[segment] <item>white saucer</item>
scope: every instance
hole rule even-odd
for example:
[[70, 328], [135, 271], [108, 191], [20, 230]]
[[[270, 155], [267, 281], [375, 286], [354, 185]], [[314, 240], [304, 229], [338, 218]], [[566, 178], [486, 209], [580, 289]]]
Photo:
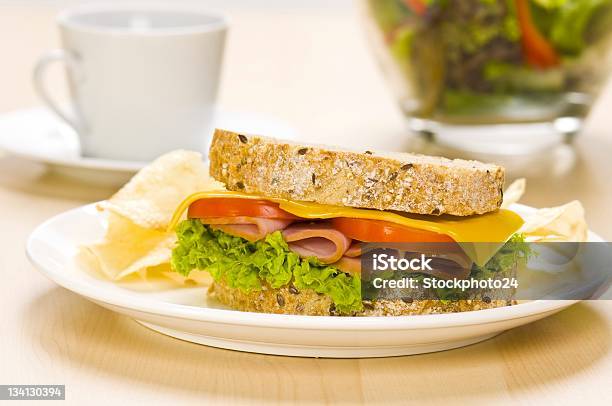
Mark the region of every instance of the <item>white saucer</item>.
[[[147, 164], [147, 162], [113, 160], [81, 156], [78, 139], [74, 131], [47, 109], [42, 107], [11, 112], [0, 115], [0, 149], [11, 155], [31, 161], [48, 165], [52, 169], [65, 175], [82, 180], [120, 185], [124, 183], [137, 171]], [[286, 139], [297, 139], [297, 133], [291, 126], [277, 119], [256, 113], [244, 112], [232, 112], [219, 109], [214, 126], [240, 132], [269, 134]]]
[[[577, 300], [539, 300], [508, 307], [461, 313], [395, 317], [341, 317], [299, 316], [242, 312], [227, 309], [207, 297], [205, 287], [177, 287], [167, 286], [163, 289], [144, 289], [139, 286], [115, 283], [90, 274], [78, 266], [75, 256], [80, 245], [99, 240], [105, 233], [106, 217], [91, 204], [62, 213], [41, 224], [30, 236], [26, 249], [30, 261], [46, 276], [60, 285], [108, 309], [127, 316], [156, 331], [176, 338], [210, 346], [250, 352], [295, 356], [346, 358], [380, 357], [416, 354], [455, 348], [479, 342], [512, 328], [544, 318], [574, 304]], [[534, 210], [525, 206], [517, 205], [512, 208], [522, 215]], [[597, 235], [590, 233], [589, 240], [602, 241]]]

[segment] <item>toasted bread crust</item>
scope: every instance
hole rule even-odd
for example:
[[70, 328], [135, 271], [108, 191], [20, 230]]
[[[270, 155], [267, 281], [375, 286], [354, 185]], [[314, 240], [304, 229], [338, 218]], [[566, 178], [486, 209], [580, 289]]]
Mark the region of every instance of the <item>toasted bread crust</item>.
[[[310, 289], [298, 290], [294, 288], [283, 287], [277, 290], [265, 286], [263, 290], [257, 291], [245, 292], [237, 288], [231, 288], [224, 283], [215, 282], [209, 290], [210, 294], [222, 303], [236, 310], [253, 312], [283, 314], [321, 316], [337, 316], [329, 296], [318, 294]], [[372, 302], [364, 302], [364, 310], [351, 316], [401, 316], [448, 313], [470, 311], [507, 306], [517, 303], [509, 299], [507, 300], [493, 300], [489, 301], [477, 300], [444, 301], [436, 300], [416, 300], [409, 303], [399, 300], [380, 300]]]
[[499, 166], [472, 161], [458, 160], [404, 153], [363, 153], [339, 150], [313, 145], [301, 145], [259, 136], [245, 135], [216, 129], [209, 154], [211, 175], [226, 185], [227, 189], [273, 197], [335, 205], [384, 210], [394, 210], [419, 214], [447, 214], [462, 216], [485, 213], [499, 209], [503, 196], [504, 170]]

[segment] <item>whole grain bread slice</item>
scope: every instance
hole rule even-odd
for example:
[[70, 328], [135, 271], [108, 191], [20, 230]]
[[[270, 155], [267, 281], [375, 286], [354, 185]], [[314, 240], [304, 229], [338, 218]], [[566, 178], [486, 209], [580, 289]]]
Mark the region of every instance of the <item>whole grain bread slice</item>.
[[504, 168], [495, 165], [478, 162], [406, 153], [356, 152], [324, 146], [299, 144], [260, 136], [239, 134], [217, 128], [214, 134], [209, 154], [211, 175], [230, 190], [301, 201], [311, 201], [324, 204], [397, 211], [420, 214], [465, 216], [490, 212], [499, 208], [503, 199]]
[[[207, 293], [220, 302], [236, 310], [252, 312], [318, 316], [338, 316], [332, 301], [328, 296], [319, 294], [309, 289], [299, 290], [286, 286], [275, 290], [265, 285], [263, 290], [242, 291], [238, 288], [232, 288], [223, 282], [214, 282]], [[480, 310], [513, 305], [517, 303], [514, 299], [498, 299], [484, 301], [479, 299], [455, 300], [451, 301], [433, 300], [416, 300], [408, 302], [400, 300], [387, 300], [365, 301], [363, 310], [347, 316], [402, 316], [459, 312]]]

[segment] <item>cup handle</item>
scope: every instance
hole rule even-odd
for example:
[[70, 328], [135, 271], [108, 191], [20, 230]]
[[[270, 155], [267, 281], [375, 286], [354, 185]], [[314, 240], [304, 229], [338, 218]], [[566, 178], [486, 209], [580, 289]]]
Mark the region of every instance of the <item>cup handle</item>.
[[69, 72], [78, 80], [78, 59], [76, 55], [68, 51], [61, 49], [54, 49], [47, 52], [40, 57], [36, 63], [33, 73], [33, 82], [35, 90], [48, 107], [56, 114], [79, 134], [84, 130], [84, 122], [79, 116], [76, 109], [73, 106], [74, 115], [69, 114], [62, 109], [50, 95], [45, 84], [45, 72], [49, 65], [56, 62], [63, 62], [66, 66]]

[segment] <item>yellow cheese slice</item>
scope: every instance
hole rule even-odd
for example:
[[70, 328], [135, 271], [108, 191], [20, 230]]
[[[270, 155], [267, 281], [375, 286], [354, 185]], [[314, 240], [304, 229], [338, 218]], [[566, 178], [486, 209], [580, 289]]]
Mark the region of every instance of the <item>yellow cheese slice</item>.
[[169, 231], [174, 229], [190, 205], [197, 200], [211, 198], [233, 198], [266, 200], [278, 203], [281, 209], [300, 217], [311, 219], [324, 219], [341, 217], [380, 220], [385, 221], [412, 228], [434, 232], [447, 235], [460, 244], [462, 248], [471, 259], [478, 265], [483, 266], [514, 233], [518, 232], [524, 221], [520, 216], [511, 210], [501, 209], [487, 214], [462, 217], [449, 216], [445, 215], [437, 216], [418, 215], [379, 210], [317, 204], [312, 202], [294, 201], [278, 198], [271, 198], [238, 192], [226, 191], [207, 191], [195, 193], [189, 196], [182, 202], [176, 210], [169, 226]]

